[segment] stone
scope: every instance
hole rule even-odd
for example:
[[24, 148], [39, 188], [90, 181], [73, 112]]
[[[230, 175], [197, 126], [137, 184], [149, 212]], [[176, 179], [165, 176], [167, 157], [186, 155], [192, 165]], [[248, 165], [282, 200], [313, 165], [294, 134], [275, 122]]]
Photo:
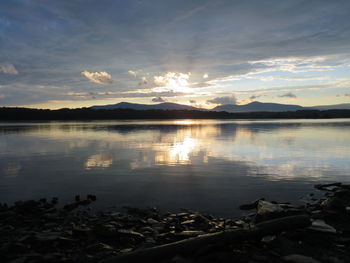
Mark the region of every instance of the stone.
[[257, 208], [257, 212], [258, 214], [263, 216], [268, 214], [282, 212], [283, 210], [283, 209], [280, 205], [269, 202], [263, 200], [259, 200]]
[[35, 236], [38, 241], [45, 242], [50, 241], [54, 241], [58, 239], [60, 234], [59, 232], [40, 232], [42, 233], [37, 233]]
[[275, 240], [276, 240], [276, 236], [274, 235], [269, 235], [265, 236], [260, 240], [265, 243], [269, 243]]
[[178, 233], [175, 233], [176, 236], [183, 237], [194, 237], [196, 236], [205, 234], [206, 233], [202, 231], [188, 230], [187, 231], [183, 231]]
[[95, 252], [109, 250], [113, 250], [114, 248], [112, 246], [105, 244], [101, 242], [97, 243], [87, 246], [86, 249], [87, 252]]
[[190, 225], [195, 223], [195, 220], [187, 220], [185, 221], [184, 221], [180, 224], [183, 225]]
[[322, 263], [319, 261], [314, 259], [314, 258], [302, 255], [296, 254], [292, 254], [287, 256], [282, 257], [283, 260], [287, 262], [298, 263]]
[[117, 231], [118, 234], [130, 237], [139, 239], [143, 239], [145, 238], [144, 235], [138, 232], [133, 231], [124, 229], [121, 229]]
[[335, 233], [338, 231], [335, 228], [325, 223], [325, 221], [320, 219], [318, 219], [313, 221], [311, 226], [308, 228], [315, 231], [330, 233]]

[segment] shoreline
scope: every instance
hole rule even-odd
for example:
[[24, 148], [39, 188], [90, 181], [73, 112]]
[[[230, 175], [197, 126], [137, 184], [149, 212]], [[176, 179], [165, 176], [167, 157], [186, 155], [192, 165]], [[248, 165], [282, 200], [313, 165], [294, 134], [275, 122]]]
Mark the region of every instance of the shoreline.
[[250, 211], [252, 213], [236, 218], [216, 218], [211, 215], [184, 210], [179, 213], [161, 212], [155, 208], [142, 209], [136, 208], [127, 208], [125, 213], [115, 211], [101, 212], [92, 211], [88, 206], [93, 202], [98, 202], [95, 195], [88, 195], [85, 200], [76, 195], [74, 202], [65, 205], [61, 208], [56, 207], [58, 201], [56, 197], [49, 201], [45, 199], [20, 201], [11, 206], [0, 204], [0, 257], [6, 262], [122, 262], [228, 262], [248, 262], [252, 263], [267, 262], [326, 262], [335, 263], [350, 262], [350, 185], [336, 183], [314, 186], [324, 192], [324, 197], [319, 199], [312, 194], [307, 197], [309, 202], [302, 206], [295, 206], [288, 203], [271, 202], [262, 198], [251, 203], [241, 205], [239, 209]]

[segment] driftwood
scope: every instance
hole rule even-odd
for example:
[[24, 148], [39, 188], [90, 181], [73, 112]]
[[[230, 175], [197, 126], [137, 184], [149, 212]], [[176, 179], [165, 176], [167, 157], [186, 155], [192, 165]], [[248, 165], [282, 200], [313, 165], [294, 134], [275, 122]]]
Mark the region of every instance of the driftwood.
[[311, 222], [309, 217], [305, 215], [299, 215], [295, 216], [292, 216], [271, 220], [257, 224], [252, 229], [246, 230], [248, 229], [231, 230], [208, 234], [163, 245], [135, 251], [123, 254], [102, 261], [99, 263], [122, 263], [145, 262], [156, 262], [166, 258], [170, 258], [179, 255], [187, 255], [200, 248], [210, 244], [232, 243], [240, 241], [258, 238], [261, 238], [266, 235], [277, 234], [281, 232], [309, 226]]

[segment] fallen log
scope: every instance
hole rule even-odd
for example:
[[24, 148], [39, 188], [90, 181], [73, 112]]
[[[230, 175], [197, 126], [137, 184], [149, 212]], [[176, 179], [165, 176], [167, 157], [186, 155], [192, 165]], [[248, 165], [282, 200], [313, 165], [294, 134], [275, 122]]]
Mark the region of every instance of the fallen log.
[[163, 245], [135, 251], [123, 254], [107, 259], [101, 261], [100, 263], [122, 263], [145, 262], [157, 262], [166, 258], [171, 258], [177, 255], [187, 255], [200, 248], [210, 244], [228, 244], [240, 241], [259, 238], [262, 238], [263, 236], [277, 234], [284, 231], [294, 230], [294, 229], [307, 227], [312, 223], [309, 217], [305, 215], [298, 215], [296, 216], [292, 216], [271, 220], [257, 224], [252, 228], [248, 230], [247, 229], [231, 230], [208, 234], [203, 235]]

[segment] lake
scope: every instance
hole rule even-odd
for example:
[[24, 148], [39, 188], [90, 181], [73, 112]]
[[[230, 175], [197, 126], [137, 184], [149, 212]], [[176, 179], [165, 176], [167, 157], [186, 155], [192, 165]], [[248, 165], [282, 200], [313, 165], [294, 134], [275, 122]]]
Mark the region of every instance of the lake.
[[232, 216], [240, 213], [237, 207], [241, 204], [262, 197], [272, 200], [300, 203], [305, 202], [305, 196], [315, 191], [312, 186], [316, 183], [340, 181], [350, 183], [350, 119], [334, 119], [332, 120], [268, 120], [264, 121], [244, 120], [180, 120], [158, 121], [106, 121], [76, 122], [14, 123], [0, 123], [0, 202], [13, 202], [17, 200], [57, 196], [62, 203], [73, 200], [75, 195], [96, 194], [98, 199], [94, 206], [99, 209], [120, 208], [124, 206], [156, 206], [164, 210], [176, 210], [183, 208], [225, 216]]

